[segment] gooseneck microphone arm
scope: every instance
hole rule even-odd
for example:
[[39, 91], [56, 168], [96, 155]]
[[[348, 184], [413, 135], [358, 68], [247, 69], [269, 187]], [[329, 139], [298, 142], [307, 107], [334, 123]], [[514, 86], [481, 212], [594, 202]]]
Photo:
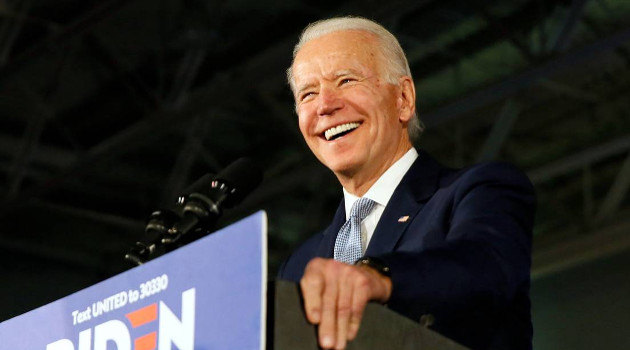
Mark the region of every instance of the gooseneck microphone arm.
[[202, 237], [211, 232], [224, 209], [232, 207], [241, 202], [243, 198], [256, 188], [262, 180], [262, 172], [254, 162], [246, 158], [240, 158], [215, 176], [208, 174], [198, 180], [185, 191], [185, 195], [180, 196], [175, 209], [154, 211], [150, 216], [145, 231], [147, 235], [146, 243], [139, 242], [125, 255], [125, 259], [135, 264], [140, 265], [156, 257]]

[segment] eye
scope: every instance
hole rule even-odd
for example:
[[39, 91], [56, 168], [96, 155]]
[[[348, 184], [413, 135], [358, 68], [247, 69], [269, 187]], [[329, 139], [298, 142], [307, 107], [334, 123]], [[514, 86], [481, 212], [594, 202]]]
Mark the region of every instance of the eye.
[[314, 95], [315, 95], [315, 93], [311, 91], [307, 91], [309, 92], [305, 92], [300, 95], [299, 98], [300, 101], [303, 101]]
[[344, 78], [340, 81], [340, 85], [342, 85], [352, 82], [356, 81], [355, 79], [351, 78]]

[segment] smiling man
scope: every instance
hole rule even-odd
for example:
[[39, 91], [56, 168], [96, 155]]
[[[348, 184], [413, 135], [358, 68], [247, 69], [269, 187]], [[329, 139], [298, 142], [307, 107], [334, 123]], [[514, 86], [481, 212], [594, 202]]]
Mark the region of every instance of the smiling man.
[[415, 93], [410, 75], [388, 79], [383, 65], [387, 58], [382, 54], [376, 36], [365, 31], [347, 30], [333, 32], [304, 44], [297, 53], [293, 66], [293, 78], [300, 129], [308, 145], [320, 161], [335, 173], [345, 189], [358, 196], [363, 195], [389, 167], [405, 154], [412, 146], [406, 132], [408, 123], [414, 113]]
[[415, 112], [415, 89], [406, 58], [395, 37], [377, 23], [362, 18], [344, 17], [317, 22], [306, 27], [294, 51], [294, 59], [287, 76], [294, 95], [301, 133], [314, 155], [335, 174], [343, 188], [344, 197], [330, 226], [307, 241], [288, 258], [280, 269], [279, 278], [300, 282], [307, 319], [317, 325], [320, 345], [326, 349], [343, 349], [357, 334], [365, 305], [370, 301], [385, 303], [392, 309], [474, 349], [531, 349], [532, 331], [529, 298], [529, 272], [534, 200], [532, 185], [521, 172], [506, 164], [489, 163], [458, 170], [443, 168], [426, 153], [416, 151], [412, 143], [422, 130]]

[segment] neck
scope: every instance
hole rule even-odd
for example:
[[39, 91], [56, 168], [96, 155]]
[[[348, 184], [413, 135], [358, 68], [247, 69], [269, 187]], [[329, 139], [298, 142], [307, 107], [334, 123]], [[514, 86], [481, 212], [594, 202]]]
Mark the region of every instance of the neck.
[[387, 159], [387, 161], [369, 168], [365, 168], [359, 169], [351, 173], [337, 173], [335, 174], [345, 190], [358, 197], [362, 197], [386, 171], [404, 155], [412, 146], [410, 142], [407, 142], [395, 152], [394, 156]]

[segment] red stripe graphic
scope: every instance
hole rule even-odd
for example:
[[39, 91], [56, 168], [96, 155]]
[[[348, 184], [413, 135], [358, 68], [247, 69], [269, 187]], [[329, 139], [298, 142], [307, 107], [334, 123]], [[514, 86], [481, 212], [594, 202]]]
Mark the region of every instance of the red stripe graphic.
[[140, 326], [153, 321], [157, 319], [157, 303], [154, 303], [145, 307], [129, 313], [125, 315], [130, 322], [133, 328]]
[[156, 348], [156, 340], [157, 336], [156, 332], [153, 332], [146, 335], [136, 338], [134, 342], [134, 350], [152, 350]]

